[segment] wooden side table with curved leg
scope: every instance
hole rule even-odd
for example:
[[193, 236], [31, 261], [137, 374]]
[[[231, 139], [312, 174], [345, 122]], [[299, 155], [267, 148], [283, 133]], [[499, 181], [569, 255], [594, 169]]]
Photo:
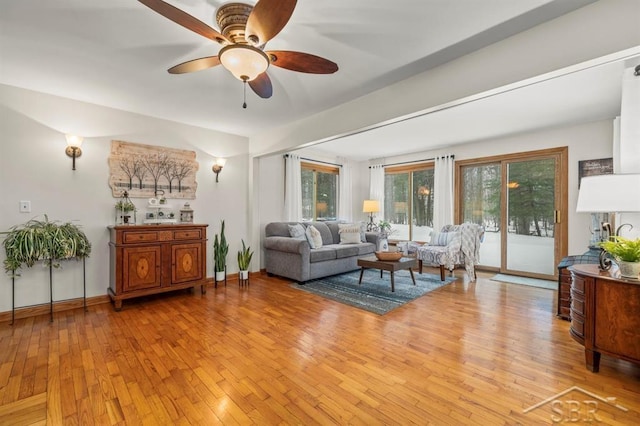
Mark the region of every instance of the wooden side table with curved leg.
[[601, 271], [596, 264], [579, 264], [568, 267], [572, 274], [571, 295], [571, 324], [570, 331], [572, 338], [585, 347], [585, 360], [587, 369], [598, 373], [601, 354], [640, 364], [640, 280], [621, 278], [618, 269], [614, 267], [607, 271]]

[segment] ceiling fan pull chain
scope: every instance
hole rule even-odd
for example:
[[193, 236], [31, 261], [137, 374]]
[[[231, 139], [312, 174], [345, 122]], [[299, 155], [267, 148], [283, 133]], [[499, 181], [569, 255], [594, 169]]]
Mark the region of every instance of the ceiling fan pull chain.
[[244, 90], [243, 97], [243, 108], [245, 109], [247, 108], [246, 97], [246, 93], [247, 79], [243, 80], [243, 86]]

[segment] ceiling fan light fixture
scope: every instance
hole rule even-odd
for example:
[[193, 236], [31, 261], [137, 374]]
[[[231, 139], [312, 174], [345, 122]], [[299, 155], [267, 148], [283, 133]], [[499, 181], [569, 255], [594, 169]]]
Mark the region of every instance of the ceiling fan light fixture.
[[268, 56], [261, 50], [253, 46], [247, 45], [234, 44], [223, 47], [218, 54], [221, 64], [237, 78], [242, 81], [252, 81], [268, 69], [270, 63]]

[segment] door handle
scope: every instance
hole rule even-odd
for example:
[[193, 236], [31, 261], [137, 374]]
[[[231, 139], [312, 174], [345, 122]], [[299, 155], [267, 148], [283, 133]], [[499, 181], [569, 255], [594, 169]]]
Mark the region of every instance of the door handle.
[[560, 224], [560, 212], [559, 210], [555, 210], [554, 213], [554, 223], [558, 224], [559, 222]]

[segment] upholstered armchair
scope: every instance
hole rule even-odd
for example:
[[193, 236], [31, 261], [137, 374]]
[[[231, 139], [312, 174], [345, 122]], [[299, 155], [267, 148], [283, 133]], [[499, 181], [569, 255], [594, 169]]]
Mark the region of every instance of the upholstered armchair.
[[445, 278], [445, 266], [451, 273], [456, 265], [464, 265], [467, 273], [471, 281], [475, 281], [476, 277], [475, 270], [475, 265], [479, 263], [479, 253], [480, 245], [484, 235], [484, 228], [479, 225], [465, 222], [459, 225], [445, 225], [440, 232], [432, 231], [431, 240], [429, 243], [418, 248], [417, 254], [417, 258], [419, 262], [419, 272], [422, 273], [422, 267], [424, 263], [435, 266], [439, 266], [440, 270], [440, 277], [443, 282]]

